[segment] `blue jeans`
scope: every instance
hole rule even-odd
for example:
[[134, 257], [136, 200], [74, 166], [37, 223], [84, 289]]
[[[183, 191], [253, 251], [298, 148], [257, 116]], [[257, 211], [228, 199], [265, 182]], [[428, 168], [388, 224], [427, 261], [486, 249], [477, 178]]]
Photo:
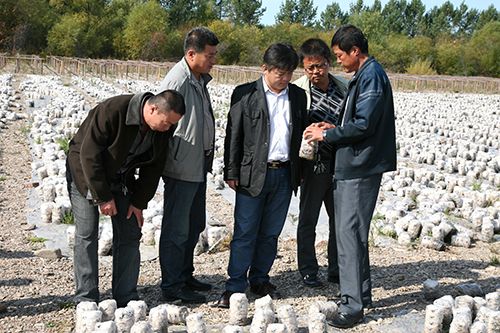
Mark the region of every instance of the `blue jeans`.
[[163, 177], [164, 183], [164, 213], [162, 223], [159, 252], [161, 271], [162, 277], [161, 288], [165, 293], [173, 292], [184, 286], [186, 281], [193, 275], [194, 270], [193, 259], [194, 249], [198, 241], [200, 233], [204, 230], [206, 218], [206, 182], [188, 182], [166, 177]]
[[[119, 306], [125, 306], [129, 301], [138, 299], [137, 287], [140, 265], [139, 241], [142, 235], [134, 215], [128, 220], [126, 216], [130, 203], [130, 196], [125, 196], [120, 192], [113, 192], [114, 198], [118, 213], [111, 218], [113, 229], [113, 243], [112, 247], [113, 261], [112, 286], [112, 295]], [[98, 230], [99, 216], [98, 207], [79, 193], [73, 181], [70, 186], [70, 196], [75, 222], [74, 268], [76, 289], [75, 302], [86, 301], [99, 301], [98, 278]]]
[[244, 292], [248, 285], [248, 281], [252, 285], [264, 283], [269, 281], [269, 274], [277, 253], [277, 242], [285, 222], [291, 198], [292, 191], [290, 177], [290, 168], [272, 169], [268, 168], [262, 193], [255, 197], [236, 192], [234, 232], [230, 247], [230, 256], [228, 268], [229, 278], [226, 283], [226, 290], [237, 292]]

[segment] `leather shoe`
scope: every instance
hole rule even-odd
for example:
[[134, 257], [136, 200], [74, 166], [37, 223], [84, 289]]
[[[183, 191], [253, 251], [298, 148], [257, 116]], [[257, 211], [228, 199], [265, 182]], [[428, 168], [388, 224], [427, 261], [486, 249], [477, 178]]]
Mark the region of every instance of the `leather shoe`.
[[183, 303], [202, 303], [206, 302], [206, 297], [186, 287], [184, 287], [174, 292], [168, 292], [162, 291], [163, 300], [167, 302], [175, 302], [180, 301]]
[[192, 275], [185, 283], [187, 287], [193, 291], [208, 291], [212, 289], [212, 285], [209, 284], [196, 279]]
[[371, 301], [369, 302], [363, 302], [363, 308], [366, 309], [370, 309], [374, 308], [374, 306], [372, 302]]
[[250, 286], [250, 290], [255, 294], [262, 297], [268, 295], [272, 298], [275, 299], [280, 297], [279, 291], [278, 293], [276, 289], [277, 289], [275, 285], [274, 285], [269, 282], [263, 282], [265, 283], [258, 284], [254, 284]]
[[341, 312], [336, 315], [332, 320], [327, 320], [327, 323], [331, 326], [338, 328], [349, 328], [353, 327], [357, 324], [362, 321], [363, 317], [364, 317], [363, 312], [361, 312], [355, 315], [353, 315], [346, 313]]
[[317, 288], [322, 286], [323, 285], [321, 281], [318, 278], [316, 274], [308, 274], [303, 277], [303, 283], [307, 286], [313, 288]]
[[217, 307], [222, 308], [229, 308], [230, 306], [230, 298], [231, 296], [234, 292], [226, 290], [226, 291], [223, 292], [220, 298], [217, 303]]
[[339, 276], [328, 275], [327, 280], [328, 282], [333, 283], [340, 284], [339, 277]]

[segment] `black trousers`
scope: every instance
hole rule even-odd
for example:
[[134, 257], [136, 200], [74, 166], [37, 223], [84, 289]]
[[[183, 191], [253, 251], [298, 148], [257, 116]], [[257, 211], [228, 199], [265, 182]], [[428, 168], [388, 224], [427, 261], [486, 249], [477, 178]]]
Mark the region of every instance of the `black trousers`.
[[315, 248], [316, 234], [316, 228], [322, 204], [324, 203], [329, 219], [328, 260], [328, 276], [331, 278], [338, 278], [338, 264], [334, 212], [333, 189], [333, 178], [328, 166], [327, 172], [319, 174], [314, 174], [314, 162], [310, 161], [305, 161], [304, 178], [300, 188], [299, 220], [297, 230], [297, 247], [298, 269], [302, 276], [310, 274], [317, 274], [319, 269]]

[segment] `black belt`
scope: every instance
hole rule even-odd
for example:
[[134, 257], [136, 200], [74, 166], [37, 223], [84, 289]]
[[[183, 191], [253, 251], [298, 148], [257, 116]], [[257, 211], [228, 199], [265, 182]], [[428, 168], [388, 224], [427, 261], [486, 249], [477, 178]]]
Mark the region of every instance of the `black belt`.
[[289, 161], [270, 161], [267, 163], [267, 167], [273, 169], [277, 169], [287, 167], [291, 164], [290, 163]]

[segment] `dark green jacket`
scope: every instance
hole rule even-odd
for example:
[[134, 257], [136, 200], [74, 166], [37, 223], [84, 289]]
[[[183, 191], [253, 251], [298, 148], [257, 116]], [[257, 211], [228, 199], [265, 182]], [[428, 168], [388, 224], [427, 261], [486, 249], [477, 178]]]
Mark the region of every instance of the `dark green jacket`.
[[[78, 190], [83, 196], [93, 200], [97, 204], [109, 201], [113, 198], [112, 189], [120, 185], [116, 178], [117, 172], [125, 162], [130, 149], [140, 129], [140, 119], [145, 98], [152, 96], [151, 92], [134, 95], [123, 95], [112, 97], [102, 102], [91, 110], [70, 143], [68, 157], [69, 175], [75, 183]], [[141, 158], [143, 162], [131, 166], [125, 174], [123, 181], [131, 193], [131, 204], [140, 209], [145, 209], [149, 200], [153, 197], [156, 191], [161, 173], [164, 167], [167, 152], [168, 140], [172, 135], [174, 128], [171, 128], [168, 132], [153, 132], [153, 146], [146, 154], [145, 158]], [[135, 180], [134, 171], [139, 167], [139, 177]]]

